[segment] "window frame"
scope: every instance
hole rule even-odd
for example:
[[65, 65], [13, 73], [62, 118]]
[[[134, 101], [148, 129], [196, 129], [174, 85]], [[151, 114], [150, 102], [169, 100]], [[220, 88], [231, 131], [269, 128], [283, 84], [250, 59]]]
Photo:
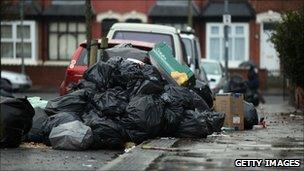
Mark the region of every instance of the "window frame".
[[[11, 25], [12, 27], [12, 37], [10, 38], [2, 38], [1, 36], [1, 43], [13, 43], [13, 56], [11, 57], [2, 57], [1, 55], [1, 59], [11, 60], [20, 59], [22, 58], [20, 57], [17, 58], [17, 43], [21, 43], [21, 38], [17, 38], [17, 26], [21, 26], [21, 22], [19, 21], [4, 21], [6, 22], [1, 22], [1, 26], [4, 25]], [[23, 41], [25, 43], [31, 43], [31, 55], [28, 59], [28, 57], [26, 57], [23, 59], [35, 61], [37, 60], [36, 55], [36, 38], [37, 40], [36, 33], [36, 22], [34, 21], [26, 20], [22, 22], [24, 26], [29, 26], [30, 28], [30, 38], [24, 38]]]
[[[76, 50], [81, 42], [85, 41], [86, 40], [79, 41], [79, 37], [81, 33], [82, 34], [86, 36], [86, 34], [85, 30], [83, 31], [79, 31], [79, 25], [81, 24], [85, 24], [84, 22], [80, 21], [53, 21], [48, 23], [48, 60], [51, 61], [67, 61], [71, 60], [72, 55], [71, 57], [67, 59], [60, 58], [60, 36], [67, 35], [71, 35], [75, 36], [76, 40], [75, 50], [74, 51]], [[56, 49], [57, 53], [57, 55], [56, 59], [53, 59], [49, 56], [51, 56], [50, 49], [51, 49], [50, 46], [49, 41], [50, 43], [50, 38], [51, 34], [55, 34], [56, 35], [57, 43]], [[69, 30], [69, 26], [71, 23], [76, 24], [76, 26], [75, 31], [71, 31]], [[60, 31], [60, 23], [64, 23], [66, 27], [65, 30], [66, 31]], [[54, 22], [56, 25], [56, 31], [51, 30], [51, 26]], [[72, 54], [73, 56], [73, 53]]]
[[[228, 38], [232, 38], [232, 44], [231, 51], [232, 49], [231, 57], [232, 59], [228, 59], [229, 64], [229, 67], [237, 67], [241, 62], [249, 60], [249, 24], [244, 22], [245, 23], [232, 23], [228, 26], [230, 26], [230, 32], [228, 36]], [[206, 58], [208, 59], [212, 59], [210, 55], [211, 54], [210, 49], [210, 39], [213, 38], [219, 38], [220, 40], [220, 49], [224, 49], [224, 25], [223, 23], [213, 22], [209, 22], [207, 23], [206, 24]], [[244, 38], [245, 44], [245, 53], [244, 60], [235, 60], [235, 38]], [[215, 35], [211, 33], [211, 29], [214, 25], [215, 26], [219, 28], [219, 34]], [[220, 61], [223, 65], [225, 63], [224, 58], [224, 50], [220, 50]], [[243, 28], [243, 34], [240, 35], [235, 32], [238, 26], [244, 27]]]

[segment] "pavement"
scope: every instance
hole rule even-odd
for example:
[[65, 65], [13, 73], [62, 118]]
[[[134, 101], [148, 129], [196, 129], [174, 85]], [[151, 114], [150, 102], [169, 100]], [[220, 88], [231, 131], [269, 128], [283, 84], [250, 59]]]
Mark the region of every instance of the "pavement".
[[[13, 149], [1, 149], [1, 163], [0, 170], [281, 170], [286, 168], [268, 167], [263, 167], [236, 168], [234, 164], [236, 159], [284, 159], [289, 158], [296, 159], [300, 159], [302, 165], [298, 168], [288, 168], [286, 169], [303, 170], [304, 166], [304, 126], [303, 113], [297, 111], [287, 103], [289, 102], [283, 100], [282, 96], [265, 96], [266, 103], [258, 107], [259, 116], [265, 118], [268, 128], [255, 130], [230, 132], [226, 132], [209, 136], [205, 139], [178, 139], [160, 138], [147, 141], [135, 147], [126, 153], [117, 150], [77, 151], [66, 151], [54, 150], [49, 147], [45, 147], [42, 145], [32, 146], [24, 143], [20, 148]], [[55, 91], [41, 93], [37, 92], [27, 92], [16, 94], [19, 96], [39, 96], [47, 100], [59, 96]], [[155, 148], [147, 150], [146, 146]]]
[[[267, 128], [254, 130], [230, 132], [226, 132], [209, 136], [205, 139], [177, 139], [171, 140], [171, 146], [165, 146], [160, 143], [145, 142], [155, 148], [152, 150], [143, 148], [144, 144], [138, 146], [132, 150], [120, 156], [111, 162], [103, 166], [99, 170], [185, 170], [284, 170], [288, 169], [297, 170], [303, 170], [304, 166], [304, 140], [303, 113], [297, 111], [292, 107], [280, 96], [265, 96], [266, 103], [258, 107], [259, 116], [265, 118], [267, 124]], [[265, 167], [265, 159], [299, 159], [301, 163], [300, 167]], [[263, 159], [261, 167], [247, 167], [237, 168], [234, 163], [236, 159]], [[152, 157], [153, 161], [151, 162]]]

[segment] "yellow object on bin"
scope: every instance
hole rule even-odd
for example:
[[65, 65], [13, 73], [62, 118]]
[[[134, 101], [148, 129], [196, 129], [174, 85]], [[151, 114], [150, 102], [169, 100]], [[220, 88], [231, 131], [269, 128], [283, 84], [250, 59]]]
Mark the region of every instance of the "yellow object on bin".
[[176, 82], [179, 84], [177, 85], [182, 85], [188, 81], [188, 77], [186, 73], [181, 73], [177, 71], [172, 71], [174, 72], [170, 72], [172, 73], [170, 74], [173, 79], [177, 81]]

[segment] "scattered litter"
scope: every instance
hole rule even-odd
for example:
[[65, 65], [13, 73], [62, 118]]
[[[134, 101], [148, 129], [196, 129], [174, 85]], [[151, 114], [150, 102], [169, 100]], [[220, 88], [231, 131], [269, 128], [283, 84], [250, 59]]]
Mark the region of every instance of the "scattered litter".
[[266, 128], [266, 127], [263, 126], [265, 125], [254, 125], [252, 129], [254, 130], [258, 130]]
[[34, 109], [35, 108], [38, 107], [44, 109], [46, 106], [48, 102], [47, 100], [42, 100], [41, 97], [31, 97], [27, 98], [30, 103]]
[[22, 148], [51, 148], [42, 143], [28, 142], [30, 143], [25, 142], [27, 143], [23, 143], [19, 146]]
[[142, 149], [151, 150], [156, 150], [171, 151], [177, 152], [186, 151], [190, 151], [190, 149], [186, 149], [176, 148], [169, 148], [159, 147], [155, 147], [147, 145], [142, 145], [141, 149], [142, 147]]
[[128, 142], [125, 144], [125, 148], [124, 152], [128, 152], [134, 148], [135, 148], [136, 144], [132, 142]]
[[87, 167], [92, 167], [92, 164], [82, 164], [82, 166]]

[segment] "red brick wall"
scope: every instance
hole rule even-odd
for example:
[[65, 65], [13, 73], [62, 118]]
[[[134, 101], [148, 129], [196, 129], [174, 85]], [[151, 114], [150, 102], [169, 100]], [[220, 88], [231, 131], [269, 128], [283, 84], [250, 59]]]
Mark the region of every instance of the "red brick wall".
[[110, 10], [120, 13], [130, 12], [133, 10], [144, 13], [148, 13], [148, 11], [150, 8], [155, 2], [155, 0], [92, 0], [92, 5], [96, 14], [98, 14], [98, 13]]
[[[33, 82], [33, 86], [52, 87], [60, 88], [59, 87], [60, 85], [63, 80], [64, 80], [65, 76], [66, 67], [64, 66], [26, 66], [25, 69], [26, 74], [30, 76], [30, 77]], [[21, 72], [20, 66], [2, 66], [2, 70], [6, 70], [10, 71]]]

